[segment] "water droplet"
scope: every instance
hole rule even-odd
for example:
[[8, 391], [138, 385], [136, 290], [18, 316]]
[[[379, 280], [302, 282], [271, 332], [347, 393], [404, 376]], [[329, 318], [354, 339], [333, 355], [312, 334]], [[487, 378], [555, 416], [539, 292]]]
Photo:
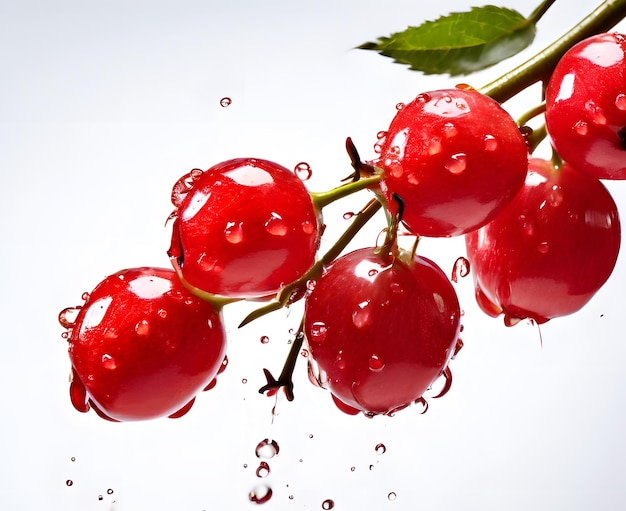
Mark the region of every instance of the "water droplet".
[[607, 125], [607, 119], [602, 110], [593, 100], [588, 100], [585, 104], [585, 108], [593, 124], [598, 125]]
[[485, 151], [493, 152], [497, 150], [499, 145], [497, 140], [496, 139], [493, 135], [488, 134], [483, 138], [484, 143], [484, 147]]
[[167, 310], [163, 309], [159, 309], [157, 314], [162, 318], [166, 318], [168, 313], [167, 314]]
[[371, 472], [374, 468], [374, 465], [372, 464], [369, 465], [369, 469]]
[[441, 140], [437, 138], [432, 138], [429, 143], [428, 148], [428, 154], [429, 156], [433, 156], [438, 154], [442, 152], [442, 147]]
[[615, 100], [615, 104], [618, 109], [624, 111], [626, 111], [626, 94], [622, 93], [621, 93], [616, 96]]
[[114, 493], [114, 490], [110, 488], [108, 489], [107, 490], [107, 494], [111, 495], [112, 494]]
[[380, 443], [375, 446], [375, 452], [380, 455], [384, 454], [386, 451], [386, 446], [382, 443]]
[[149, 324], [147, 319], [142, 319], [142, 320], [138, 322], [135, 326], [135, 332], [139, 335], [147, 335], [150, 331], [150, 324]]
[[260, 342], [263, 344], [267, 344], [269, 341], [269, 337], [265, 335], [264, 335], [260, 337]]
[[533, 236], [534, 232], [534, 225], [532, 221], [528, 219], [525, 215], [520, 215], [519, 219], [521, 226], [522, 233], [526, 236], [529, 237]]
[[288, 496], [289, 500], [293, 500], [294, 499], [294, 495], [291, 494]]
[[355, 213], [353, 212], [345, 212], [343, 215], [343, 219], [348, 220], [354, 217], [355, 215]]
[[397, 495], [396, 494], [395, 492], [390, 492], [387, 497], [388, 497], [388, 500], [392, 501], [396, 500]]
[[310, 179], [312, 175], [312, 170], [310, 166], [307, 162], [300, 162], [294, 167], [294, 172], [297, 177], [303, 181]]
[[243, 241], [243, 227], [242, 222], [228, 222], [224, 231], [225, 236], [227, 241], [233, 244], [237, 244]]
[[369, 359], [368, 364], [369, 368], [373, 371], [376, 372], [383, 371], [381, 370], [385, 367], [385, 363], [384, 361], [380, 356], [376, 354], [372, 354]]
[[379, 131], [376, 135], [377, 139], [379, 140], [383, 140], [387, 135], [387, 131], [382, 130], [384, 131]]
[[111, 355], [107, 354], [103, 354], [101, 359], [103, 366], [107, 369], [111, 370], [116, 369], [117, 365], [115, 360]]
[[455, 87], [456, 88], [460, 90], [466, 90], [464, 91], [470, 90], [474, 90], [474, 87], [466, 83], [458, 83], [460, 84], [456, 84]]
[[588, 133], [589, 129], [588, 125], [585, 121], [579, 120], [574, 124], [573, 129], [575, 133], [581, 136], [586, 136]]
[[417, 101], [422, 102], [427, 102], [431, 100], [431, 95], [427, 93], [420, 93], [416, 98]]
[[390, 285], [390, 286], [392, 293], [399, 294], [403, 293], [405, 291], [404, 290], [400, 283], [396, 282], [392, 282]]
[[[182, 176], [173, 186], [171, 194], [171, 202], [176, 208], [180, 207], [184, 199], [192, 188], [194, 183], [200, 175], [204, 172], [200, 169], [195, 168], [188, 173]], [[123, 280], [122, 276], [119, 277]]]
[[458, 277], [464, 278], [469, 274], [470, 270], [470, 264], [468, 259], [461, 256], [455, 261], [452, 272], [451, 279], [454, 283], [458, 283]]
[[563, 191], [559, 185], [553, 185], [548, 199], [549, 203], [552, 207], [556, 207], [560, 206], [563, 202], [564, 198]]
[[263, 504], [267, 502], [271, 499], [272, 495], [272, 490], [269, 486], [263, 485], [258, 485], [253, 488], [249, 493], [249, 500], [254, 503], [259, 504]]
[[90, 297], [90, 293], [86, 292], [83, 292], [81, 296], [81, 298], [83, 301], [87, 301]]
[[98, 495], [98, 500], [101, 501], [104, 499], [103, 495]]
[[538, 244], [537, 249], [540, 253], [545, 254], [549, 252], [550, 248], [548, 242], [545, 241]]
[[61, 326], [68, 329], [72, 328], [75, 323], [76, 319], [81, 308], [79, 307], [69, 307], [64, 309], [60, 312], [58, 316], [58, 320]]
[[356, 468], [357, 467], [352, 466], [350, 469], [351, 472], [355, 472]]
[[66, 484], [68, 487], [73, 485], [73, 480], [69, 479], [67, 481], [66, 479]]
[[406, 106], [405, 103], [401, 102], [400, 102], [396, 104], [396, 110], [400, 111], [401, 110]]
[[367, 327], [371, 323], [372, 319], [372, 315], [369, 306], [370, 304], [369, 299], [358, 304], [356, 309], [352, 315], [352, 319], [355, 326], [360, 329]]
[[224, 108], [225, 108], [231, 105], [232, 103], [232, 99], [229, 97], [222, 97], [220, 101], [220, 106]]
[[248, 380], [246, 378], [242, 378], [242, 380], [241, 380], [243, 384], [246, 384]]
[[446, 170], [453, 174], [459, 174], [463, 172], [466, 168], [467, 164], [467, 156], [463, 153], [458, 153], [451, 156], [448, 160], [445, 165]]
[[256, 476], [260, 478], [264, 478], [268, 476], [270, 473], [270, 468], [268, 463], [262, 460], [256, 470]]
[[301, 356], [305, 357], [305, 358], [309, 356], [309, 351], [305, 349], [302, 349], [300, 353], [301, 355]]
[[313, 222], [309, 221], [304, 221], [301, 225], [302, 229], [305, 234], [313, 234], [317, 225]]
[[330, 510], [334, 508], [335, 506], [335, 504], [333, 500], [331, 499], [327, 499], [323, 501], [322, 505], [322, 509], [325, 510]]
[[73, 455], [70, 459], [71, 462], [75, 462], [76, 460], [76, 459]]
[[[223, 268], [220, 266], [219, 262], [216, 258], [210, 257], [205, 253], [203, 253], [198, 257], [197, 263], [200, 269], [206, 272], [210, 272], [209, 271], [218, 273], [222, 271]], [[182, 295], [179, 297], [182, 298]]]
[[443, 132], [446, 138], [452, 138], [458, 135], [458, 129], [453, 123], [449, 122], [444, 124], [443, 128]]
[[343, 356], [341, 352], [336, 356], [335, 363], [335, 367], [336, 365], [337, 369], [342, 370], [346, 368], [346, 361]]
[[258, 458], [262, 458], [269, 459], [273, 457], [278, 454], [279, 450], [278, 444], [275, 440], [271, 440], [266, 438], [259, 443], [255, 449], [255, 453]]
[[270, 234], [276, 236], [285, 236], [288, 232], [288, 227], [284, 220], [283, 220], [281, 216], [274, 212], [271, 215], [271, 217], [265, 224], [266, 231]]

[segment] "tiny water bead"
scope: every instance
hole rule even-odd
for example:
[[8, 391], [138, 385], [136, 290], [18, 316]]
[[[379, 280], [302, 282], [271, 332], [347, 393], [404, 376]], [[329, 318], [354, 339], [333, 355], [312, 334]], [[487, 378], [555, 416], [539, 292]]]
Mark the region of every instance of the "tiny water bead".
[[115, 360], [111, 355], [107, 354], [103, 354], [102, 357], [102, 363], [105, 368], [108, 369], [112, 370], [117, 368], [117, 364]]
[[327, 499], [322, 502], [322, 509], [325, 510], [330, 510], [334, 508], [335, 506], [335, 504], [333, 500], [331, 499]]
[[470, 264], [468, 259], [462, 256], [455, 261], [452, 272], [451, 278], [452, 282], [457, 283], [458, 281], [458, 277], [464, 278], [469, 274], [470, 270]]
[[264, 478], [268, 476], [269, 475], [271, 471], [268, 463], [262, 460], [256, 470], [256, 476], [260, 478]]
[[312, 174], [312, 170], [310, 166], [307, 162], [300, 162], [294, 167], [294, 172], [302, 181], [306, 181], [311, 178]]
[[460, 174], [466, 169], [467, 165], [467, 158], [466, 154], [462, 153], [458, 153], [452, 155], [448, 160], [445, 165], [446, 170], [453, 174]]
[[107, 494], [111, 495], [112, 494], [114, 493], [114, 490], [110, 488], [108, 489], [107, 490]]
[[73, 486], [73, 480], [69, 479], [67, 480], [66, 481], [66, 486]]
[[279, 453], [279, 447], [278, 443], [274, 440], [267, 438], [263, 440], [256, 446], [255, 453], [258, 458], [268, 459], [272, 458]]
[[271, 499], [273, 492], [269, 486], [265, 485], [258, 485], [253, 488], [249, 493], [249, 500], [254, 503], [259, 504], [263, 504], [267, 502]]
[[242, 222], [228, 222], [224, 231], [224, 234], [227, 241], [232, 244], [238, 244], [242, 242], [244, 238], [243, 230], [243, 226]]
[[382, 443], [380, 443], [375, 446], [375, 452], [380, 455], [386, 453], [386, 446]]
[[319, 342], [323, 342], [326, 337], [328, 328], [325, 323], [320, 321], [315, 321], [317, 322], [313, 322], [309, 331], [309, 335], [310, 341]]
[[397, 496], [395, 492], [390, 492], [387, 497], [388, 499], [388, 500], [392, 501], [396, 500]]
[[229, 97], [224, 97], [222, 98], [221, 98], [219, 103], [221, 107], [225, 108], [231, 105], [232, 103], [232, 99]]
[[384, 361], [380, 356], [376, 354], [372, 354], [369, 359], [368, 363], [370, 370], [374, 371], [375, 372], [381, 371], [383, 370], [385, 366], [385, 362]]
[[494, 136], [489, 134], [487, 134], [484, 138], [484, 147], [485, 151], [493, 152], [497, 150], [499, 146], [498, 142]]
[[616, 96], [615, 100], [615, 104], [618, 109], [622, 111], [626, 111], [626, 94], [622, 93], [621, 93]]
[[269, 337], [266, 335], [264, 335], [260, 337], [260, 340], [261, 344], [265, 344], [269, 343]]
[[265, 224], [266, 231], [271, 235], [281, 237], [287, 234], [289, 229], [286, 223], [280, 215], [276, 213], [272, 213], [272, 215], [268, 221]]
[[64, 309], [59, 313], [58, 320], [62, 327], [69, 329], [72, 328], [81, 309], [81, 307], [69, 307]]

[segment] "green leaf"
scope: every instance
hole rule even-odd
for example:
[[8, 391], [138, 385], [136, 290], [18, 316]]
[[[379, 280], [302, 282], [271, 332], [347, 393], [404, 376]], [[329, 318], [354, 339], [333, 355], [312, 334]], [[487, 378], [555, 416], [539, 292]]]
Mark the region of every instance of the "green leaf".
[[433, 21], [428, 21], [416, 27], [409, 27], [404, 31], [392, 34], [388, 37], [380, 37], [377, 42], [370, 42], [359, 45], [359, 49], [375, 50], [399, 63], [409, 65], [411, 69], [421, 71], [427, 74], [445, 74], [456, 75], [465, 74], [489, 67], [521, 51], [533, 41], [535, 34], [535, 22], [525, 18], [515, 10], [488, 5], [483, 7], [473, 7], [470, 11], [453, 13]]

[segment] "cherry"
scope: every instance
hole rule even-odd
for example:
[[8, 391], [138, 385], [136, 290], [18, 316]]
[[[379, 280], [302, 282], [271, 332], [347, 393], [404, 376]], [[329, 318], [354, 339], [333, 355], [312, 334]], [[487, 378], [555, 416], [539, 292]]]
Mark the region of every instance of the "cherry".
[[284, 286], [300, 277], [313, 265], [319, 242], [320, 220], [307, 189], [299, 178], [286, 168], [267, 160], [248, 158], [239, 158], [220, 163], [203, 172], [196, 169], [179, 180], [173, 188], [172, 199], [177, 207], [169, 252], [172, 262], [188, 285], [206, 293], [231, 297], [262, 297], [274, 294]]
[[558, 63], [549, 81], [546, 91], [546, 125], [553, 144], [560, 156], [578, 170], [601, 179], [626, 179], [626, 36], [615, 33], [603, 33], [588, 38], [569, 49]]
[[394, 206], [393, 194], [399, 196], [404, 202], [403, 223], [415, 234], [434, 237], [455, 236], [474, 230], [488, 222], [512, 199], [523, 184], [527, 169], [528, 154], [524, 139], [513, 119], [496, 101], [472, 89], [457, 88], [424, 93], [398, 111], [386, 134], [377, 163], [383, 170], [381, 187], [391, 210]]
[[615, 203], [606, 188], [597, 179], [576, 171], [567, 163], [555, 169], [550, 161], [534, 158], [530, 160], [528, 177], [521, 192], [494, 220], [479, 230], [466, 235], [467, 253], [475, 280], [477, 301], [483, 310], [491, 316], [505, 315], [505, 324], [510, 325], [529, 317], [539, 323], [576, 312], [590, 300], [612, 273], [620, 247], [620, 222]]
[[107, 277], [87, 296], [83, 306], [65, 309], [59, 316], [60, 323], [68, 329], [69, 353], [72, 366], [71, 398], [75, 409], [85, 413], [92, 407], [101, 417], [116, 421], [143, 420], [166, 416], [179, 417], [189, 410], [197, 393], [209, 386], [223, 366], [225, 358], [226, 340], [220, 312], [209, 303], [190, 294], [182, 285], [172, 269], [142, 267], [124, 270]]
[[431, 260], [403, 252], [394, 256], [373, 248], [363, 248], [338, 258], [328, 266], [305, 301], [305, 316], [304, 329], [312, 359], [317, 366], [321, 384], [328, 387], [340, 409], [347, 413], [390, 414], [418, 400], [431, 384], [441, 375], [454, 351], [460, 328], [460, 314], [459, 303], [452, 285], [444, 273]]

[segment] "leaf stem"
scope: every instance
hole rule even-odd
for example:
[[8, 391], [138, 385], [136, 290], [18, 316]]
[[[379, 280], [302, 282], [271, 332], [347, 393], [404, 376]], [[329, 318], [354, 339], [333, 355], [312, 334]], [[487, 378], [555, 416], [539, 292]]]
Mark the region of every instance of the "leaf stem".
[[575, 44], [593, 35], [610, 30], [626, 16], [626, 0], [606, 0], [568, 32], [543, 50], [522, 64], [481, 88], [479, 90], [499, 102], [503, 103], [528, 87], [538, 82], [547, 80], [558, 62], [565, 52]]
[[531, 14], [528, 19], [529, 22], [535, 25], [548, 10], [556, 0], [544, 0]]

